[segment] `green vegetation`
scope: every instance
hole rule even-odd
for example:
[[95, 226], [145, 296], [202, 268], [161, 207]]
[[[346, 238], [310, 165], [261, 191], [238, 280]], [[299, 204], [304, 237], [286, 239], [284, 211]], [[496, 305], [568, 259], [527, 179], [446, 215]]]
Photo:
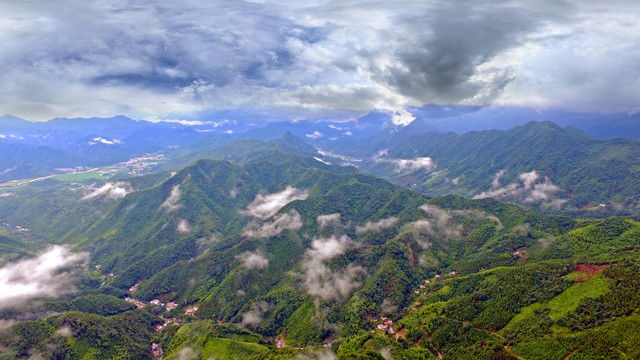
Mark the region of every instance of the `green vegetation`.
[[[361, 166], [364, 170], [399, 184], [429, 195], [442, 195], [454, 193], [470, 197], [499, 188], [505, 188], [512, 184], [522, 185], [520, 174], [536, 170], [542, 182], [546, 176], [558, 189], [551, 197], [567, 202], [561, 206], [543, 201], [533, 201], [521, 192], [508, 192], [500, 198], [547, 213], [561, 213], [573, 216], [605, 217], [616, 214], [631, 215], [638, 211], [640, 180], [635, 174], [640, 166], [640, 142], [636, 139], [616, 139], [602, 140], [589, 137], [586, 133], [571, 127], [562, 128], [551, 122], [531, 122], [503, 131], [494, 130], [478, 131], [461, 134], [431, 132], [412, 136], [389, 150], [389, 157], [396, 159], [412, 159], [416, 157], [430, 157], [436, 165], [435, 173], [420, 169], [409, 172], [400, 172], [392, 162], [364, 162]], [[494, 177], [501, 171], [498, 187], [493, 186]]]
[[[197, 358], [237, 359], [318, 358], [328, 350], [341, 359], [513, 359], [638, 357], [640, 300], [640, 223], [628, 218], [582, 219], [543, 215], [492, 199], [472, 200], [455, 195], [431, 198], [348, 168], [327, 165], [281, 151], [291, 140], [263, 157], [244, 148], [253, 142], [229, 144], [228, 149], [242, 150], [234, 162], [201, 160], [170, 176], [166, 174], [128, 180], [137, 190], [123, 198], [80, 201], [82, 186], [51, 179], [39, 189], [30, 187], [0, 200], [2, 221], [31, 228], [28, 232], [7, 228], [0, 231], [0, 252], [17, 259], [37, 253], [45, 239], [92, 253], [89, 265], [76, 267], [75, 291], [56, 299], [26, 303], [0, 310], [1, 324], [7, 324], [0, 335], [0, 358], [14, 359], [53, 354], [53, 358], [152, 358], [151, 343], [157, 343], [166, 359]], [[306, 198], [280, 203], [274, 216], [248, 217], [246, 209], [257, 200], [290, 188], [306, 190]], [[146, 306], [137, 310], [127, 296], [136, 298]], [[152, 299], [166, 305], [149, 305]], [[248, 235], [247, 229], [263, 235]], [[275, 347], [281, 339], [286, 347]], [[171, 301], [176, 309], [166, 310]]]
[[83, 172], [71, 174], [66, 174], [53, 176], [53, 178], [59, 181], [80, 181], [96, 179], [99, 180], [104, 180], [110, 178], [101, 172], [91, 172]]

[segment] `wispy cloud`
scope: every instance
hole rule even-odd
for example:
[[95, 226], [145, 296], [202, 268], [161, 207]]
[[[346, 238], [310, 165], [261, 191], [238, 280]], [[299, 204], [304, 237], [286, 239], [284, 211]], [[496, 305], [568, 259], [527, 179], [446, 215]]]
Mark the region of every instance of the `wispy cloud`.
[[338, 225], [340, 225], [341, 215], [342, 214], [336, 213], [332, 213], [334, 214], [319, 215], [317, 218], [317, 222], [318, 224], [321, 229], [331, 224]]
[[433, 161], [430, 157], [419, 157], [412, 159], [397, 159], [391, 160], [397, 167], [398, 171], [403, 172], [410, 172], [415, 171], [420, 169], [424, 169], [430, 171], [436, 167], [435, 163]]
[[356, 233], [359, 234], [372, 231], [379, 231], [388, 228], [392, 227], [400, 220], [396, 217], [389, 217], [391, 218], [382, 219], [378, 221], [374, 222], [368, 222], [361, 226], [356, 226]]
[[170, 212], [180, 208], [183, 205], [179, 205], [176, 203], [180, 200], [181, 194], [180, 185], [174, 185], [169, 196], [167, 198], [160, 206], [160, 209], [164, 209], [168, 212]]
[[396, 314], [398, 311], [398, 306], [394, 304], [392, 300], [389, 298], [385, 298], [382, 303], [381, 306], [381, 312], [384, 314]]
[[256, 269], [261, 270], [267, 267], [270, 261], [267, 259], [262, 251], [259, 249], [253, 252], [247, 251], [238, 256], [242, 263], [242, 266], [248, 269]]
[[492, 188], [496, 188], [500, 187], [501, 183], [500, 184], [501, 179], [506, 171], [503, 169], [504, 170], [499, 170], [495, 175], [492, 182]]
[[191, 232], [192, 228], [188, 221], [184, 219], [180, 219], [176, 228], [178, 232], [185, 233]]
[[362, 284], [358, 281], [367, 275], [364, 267], [350, 263], [345, 270], [332, 270], [325, 263], [334, 257], [343, 253], [352, 242], [349, 237], [343, 235], [341, 236], [334, 236], [327, 238], [314, 239], [311, 244], [311, 248], [306, 251], [302, 264], [305, 273], [304, 286], [308, 294], [319, 298], [325, 301], [336, 298], [344, 298], [354, 289]]
[[418, 235], [427, 234], [442, 241], [446, 241], [460, 236], [462, 231], [462, 225], [455, 221], [453, 213], [433, 205], [426, 204], [419, 207], [427, 214], [428, 218], [414, 221], [403, 225], [401, 231], [415, 233], [416, 238], [421, 245], [426, 248], [430, 247], [433, 242], [429, 239], [424, 239]]
[[290, 202], [297, 200], [305, 200], [308, 196], [308, 191], [295, 188], [291, 186], [287, 186], [285, 189], [277, 193], [269, 194], [258, 194], [253, 201], [249, 204], [245, 210], [240, 211], [240, 213], [246, 216], [261, 219], [265, 219], [272, 216], [283, 207]]
[[72, 282], [72, 271], [69, 267], [82, 262], [87, 262], [89, 257], [88, 253], [73, 253], [67, 247], [56, 245], [32, 258], [20, 260], [6, 265], [0, 269], [0, 308], [17, 305], [27, 300], [45, 297], [56, 297], [63, 294], [75, 291]]
[[176, 359], [179, 360], [195, 360], [200, 358], [200, 354], [191, 347], [189, 346], [183, 347], [185, 348], [180, 349], [176, 355]]
[[293, 210], [287, 213], [274, 215], [273, 219], [264, 221], [260, 223], [254, 222], [250, 222], [241, 235], [252, 238], [269, 238], [278, 235], [285, 230], [299, 230], [303, 225], [302, 219], [297, 211]]
[[555, 193], [560, 192], [560, 188], [552, 183], [548, 177], [541, 179], [538, 173], [534, 170], [525, 173], [521, 173], [518, 177], [519, 182], [514, 182], [502, 187], [500, 181], [505, 172], [504, 170], [500, 170], [495, 176], [492, 182], [492, 189], [473, 196], [474, 199], [493, 198], [515, 201], [521, 201], [525, 203], [535, 203], [553, 206], [559, 208], [567, 201], [553, 197]]
[[108, 182], [99, 188], [86, 195], [81, 198], [81, 200], [91, 200], [104, 197], [112, 200], [119, 199], [125, 197], [128, 193], [132, 192], [132, 188], [129, 182], [117, 181], [119, 182]]
[[305, 134], [306, 137], [312, 139], [318, 139], [324, 137], [324, 134], [318, 131], [314, 131], [314, 132], [309, 134]]
[[462, 225], [454, 223], [452, 215], [449, 212], [434, 205], [423, 205], [419, 207], [435, 220], [436, 229], [439, 234], [446, 238], [452, 238], [460, 236]]
[[270, 310], [269, 304], [264, 301], [260, 301], [253, 304], [252, 305], [250, 310], [246, 312], [241, 314], [242, 318], [242, 324], [253, 329], [254, 329], [262, 323], [263, 319], [263, 315]]

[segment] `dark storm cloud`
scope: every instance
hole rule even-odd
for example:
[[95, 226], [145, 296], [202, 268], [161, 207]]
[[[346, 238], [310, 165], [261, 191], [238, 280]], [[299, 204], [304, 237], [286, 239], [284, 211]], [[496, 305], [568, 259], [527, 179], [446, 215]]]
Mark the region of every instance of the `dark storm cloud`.
[[410, 28], [420, 31], [420, 23], [424, 24], [426, 16], [430, 23], [428, 29], [413, 43], [409, 43], [398, 50], [397, 55], [401, 66], [392, 69], [385, 80], [396, 87], [404, 95], [427, 102], [456, 102], [474, 97], [488, 84], [491, 88], [491, 98], [508, 83], [512, 75], [501, 69], [493, 69], [497, 76], [489, 81], [473, 81], [472, 77], [478, 73], [477, 67], [490, 60], [499, 53], [523, 43], [525, 34], [535, 30], [546, 17], [519, 6], [497, 6], [479, 2], [447, 2], [441, 4], [422, 16], [413, 15], [401, 20], [411, 24]]
[[377, 1], [241, 1], [235, 0], [163, 2], [106, 0], [52, 2], [33, 0], [1, 3], [0, 36], [0, 66], [11, 70], [0, 73], [0, 111], [40, 119], [62, 116], [127, 114], [141, 116], [157, 116], [168, 113], [246, 108], [283, 110], [287, 113], [318, 114], [339, 110], [360, 111], [379, 109], [401, 112], [406, 107], [434, 103], [486, 104], [491, 102], [525, 105], [583, 108], [585, 103], [594, 110], [637, 110], [640, 53], [638, 40], [640, 5], [632, 1], [613, 1], [602, 4], [572, 1]]

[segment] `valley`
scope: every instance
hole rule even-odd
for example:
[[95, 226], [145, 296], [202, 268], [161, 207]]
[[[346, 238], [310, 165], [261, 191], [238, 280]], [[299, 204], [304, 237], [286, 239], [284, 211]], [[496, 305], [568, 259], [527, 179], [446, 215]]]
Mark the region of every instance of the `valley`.
[[[207, 358], [214, 355], [222, 359], [320, 358], [469, 359], [485, 358], [526, 359], [610, 357], [613, 352], [636, 356], [636, 333], [627, 330], [640, 324], [635, 313], [640, 306], [637, 277], [640, 223], [625, 217], [585, 218], [573, 212], [545, 214], [490, 198], [422, 194], [360, 171], [366, 167], [331, 165], [337, 158], [321, 153], [290, 133], [275, 140], [238, 140], [204, 151], [182, 169], [176, 168], [192, 155], [148, 157], [134, 165], [145, 164], [144, 176], [125, 174], [132, 162], [29, 181], [5, 190], [14, 194], [1, 198], [3, 265], [0, 271], [34, 285], [46, 278], [30, 278], [21, 270], [33, 258], [44, 259], [57, 250], [61, 262], [50, 264], [56, 273], [42, 273], [54, 287], [44, 291], [34, 290], [6, 300], [21, 305], [0, 307], [0, 355], [6, 359], [52, 354], [64, 358]], [[400, 176], [430, 176], [423, 167]]]

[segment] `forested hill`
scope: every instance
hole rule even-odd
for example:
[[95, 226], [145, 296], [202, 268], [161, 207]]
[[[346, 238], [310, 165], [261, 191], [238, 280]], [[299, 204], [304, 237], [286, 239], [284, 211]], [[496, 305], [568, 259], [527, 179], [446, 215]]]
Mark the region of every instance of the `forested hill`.
[[[13, 244], [2, 249], [19, 262], [36, 253], [37, 239], [47, 238], [88, 253], [77, 265], [61, 269], [65, 281], [73, 281], [77, 291], [44, 295], [46, 301], [15, 300], [0, 307], [0, 358], [43, 358], [149, 359], [162, 350], [164, 358], [277, 359], [336, 357], [343, 359], [463, 359], [500, 358], [504, 359], [595, 358], [620, 356], [639, 357], [640, 293], [638, 249], [640, 245], [640, 223], [620, 217], [596, 220], [541, 215], [494, 199], [469, 200], [455, 195], [431, 198], [348, 168], [279, 152], [247, 157], [243, 166], [215, 160], [201, 160], [172, 175], [118, 180], [92, 192], [63, 190], [74, 185], [52, 180], [47, 183], [60, 199], [52, 203], [32, 187], [0, 200], [2, 222], [11, 225], [3, 235]], [[60, 211], [54, 221], [67, 231], [52, 231], [30, 210], [40, 202]], [[19, 275], [24, 265], [4, 269]], [[14, 229], [16, 220], [29, 232]], [[19, 215], [31, 211], [32, 220]], [[89, 215], [78, 221], [83, 210]]]
[[[360, 168], [426, 194], [439, 195], [454, 193], [469, 197], [492, 197], [513, 202], [542, 211], [566, 213], [575, 216], [605, 216], [609, 214], [632, 214], [638, 211], [640, 188], [640, 140], [620, 138], [605, 140], [591, 138], [582, 131], [569, 127], [562, 128], [550, 122], [532, 122], [504, 131], [492, 130], [471, 132], [460, 135], [452, 133], [426, 133], [411, 137], [402, 143], [381, 153], [372, 160], [366, 161]], [[420, 167], [416, 164], [398, 162], [429, 158], [429, 162]]]

